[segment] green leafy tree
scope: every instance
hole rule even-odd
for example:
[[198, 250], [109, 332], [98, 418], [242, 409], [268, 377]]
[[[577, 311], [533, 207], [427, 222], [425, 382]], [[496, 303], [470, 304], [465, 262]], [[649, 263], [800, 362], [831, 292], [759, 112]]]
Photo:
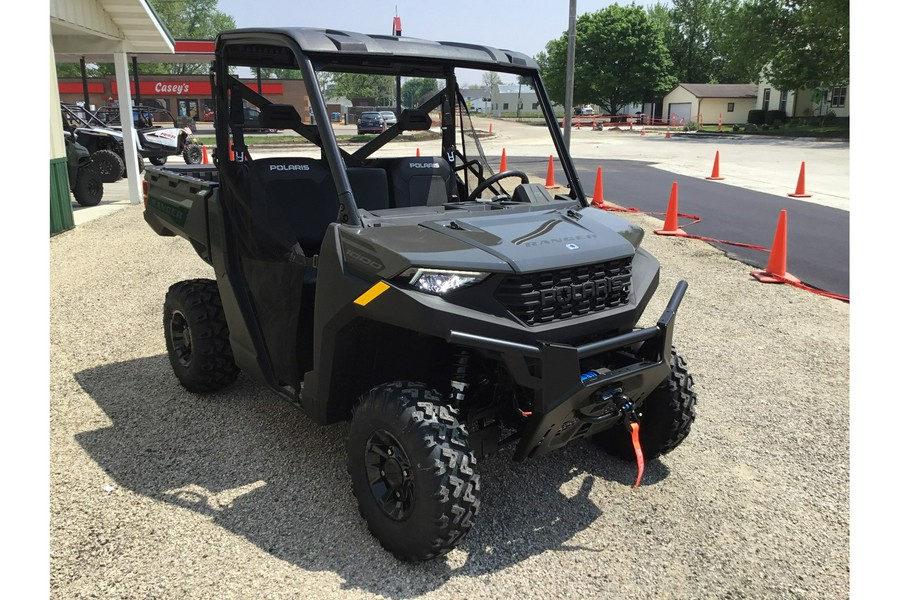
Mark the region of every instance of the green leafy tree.
[[[616, 114], [627, 105], [642, 101], [645, 93], [668, 91], [677, 82], [672, 73], [672, 62], [663, 40], [662, 33], [642, 7], [634, 5], [626, 6], [613, 5], [599, 11], [581, 15], [576, 21], [576, 57], [573, 100], [575, 104], [597, 103], [606, 113]], [[560, 38], [551, 40], [536, 57], [551, 99], [559, 104], [564, 103], [567, 47], [567, 34], [563, 33]]]
[[714, 50], [711, 45], [710, 27], [713, 1], [709, 0], [673, 0], [673, 8], [671, 14], [674, 35], [666, 40], [668, 49], [673, 62], [675, 76], [680, 82], [705, 83], [714, 80], [713, 69]]
[[826, 88], [849, 81], [849, 0], [758, 0], [756, 9], [777, 14], [772, 24], [773, 40], [771, 51], [767, 56], [770, 60], [763, 69], [764, 75], [777, 89], [788, 90]]
[[393, 103], [395, 91], [395, 78], [391, 76], [373, 75], [349, 73], [333, 73], [327, 86], [327, 97], [341, 96], [349, 99], [362, 98], [370, 99], [377, 105], [388, 105]]
[[275, 68], [260, 68], [260, 74], [262, 79], [302, 79], [302, 74], [298, 69]]
[[410, 78], [403, 82], [401, 88], [401, 98], [403, 106], [408, 107], [416, 107], [421, 99], [426, 96], [431, 96], [438, 91], [438, 84], [436, 80], [432, 78]]

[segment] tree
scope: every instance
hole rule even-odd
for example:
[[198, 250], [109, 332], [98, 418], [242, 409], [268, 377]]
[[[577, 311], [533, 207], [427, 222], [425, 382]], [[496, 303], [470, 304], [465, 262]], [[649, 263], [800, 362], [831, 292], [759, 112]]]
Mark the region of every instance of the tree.
[[491, 71], [487, 71], [482, 74], [482, 83], [485, 88], [492, 90], [497, 86], [502, 85], [502, 80], [499, 74], [495, 72]]
[[[597, 103], [606, 113], [616, 114], [627, 105], [642, 101], [645, 93], [668, 91], [677, 81], [671, 73], [673, 63], [663, 42], [661, 32], [641, 6], [625, 6], [613, 5], [596, 12], [579, 16], [576, 25], [576, 42], [577, 46], [573, 100], [575, 104]], [[547, 43], [545, 51], [539, 53], [536, 60], [541, 68], [551, 99], [558, 103], [564, 103], [567, 47], [567, 32], [560, 37]]]
[[714, 53], [710, 41], [711, 0], [673, 0], [673, 8], [671, 14], [675, 36], [667, 41], [674, 68], [674, 74], [678, 81], [704, 83], [714, 80], [712, 69]]
[[425, 96], [431, 96], [438, 91], [438, 84], [435, 79], [427, 78], [410, 78], [403, 82], [401, 89], [401, 98], [403, 106], [410, 107], [417, 107], [421, 99]]
[[328, 88], [329, 97], [340, 96], [350, 99], [359, 98], [371, 99], [376, 105], [388, 105], [393, 103], [395, 91], [395, 78], [391, 76], [345, 73], [333, 73]]
[[276, 68], [260, 68], [260, 75], [262, 79], [302, 79], [302, 74], [298, 69]]
[[757, 0], [758, 9], [778, 15], [772, 24], [774, 42], [768, 56], [770, 60], [763, 69], [764, 77], [778, 89], [787, 90], [826, 88], [849, 82], [849, 0]]
[[[149, 0], [149, 2], [174, 39], [213, 39], [219, 32], [237, 27], [233, 17], [218, 10], [218, 0]], [[178, 75], [197, 74], [205, 74], [209, 72], [209, 64], [149, 63], [140, 65], [141, 72]]]

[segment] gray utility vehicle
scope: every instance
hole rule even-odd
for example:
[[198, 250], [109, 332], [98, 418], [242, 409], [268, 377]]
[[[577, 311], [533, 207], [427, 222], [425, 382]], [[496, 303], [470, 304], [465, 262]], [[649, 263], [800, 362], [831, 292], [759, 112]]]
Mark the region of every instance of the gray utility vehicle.
[[[659, 263], [640, 247], [644, 231], [615, 215], [589, 206], [563, 142], [535, 62], [523, 54], [475, 45], [315, 29], [239, 29], [218, 34], [213, 72], [217, 148], [213, 166], [146, 168], [145, 219], [158, 235], [182, 235], [211, 267], [215, 278], [186, 280], [171, 286], [164, 302], [164, 333], [172, 369], [184, 388], [201, 393], [225, 389], [242, 370], [323, 424], [350, 420], [346, 454], [352, 490], [372, 534], [398, 559], [413, 561], [433, 558], [459, 545], [480, 509], [478, 460], [509, 444], [515, 461], [533, 459], [587, 437], [619, 456], [634, 460], [631, 431], [637, 422], [643, 455], [650, 460], [677, 447], [688, 434], [696, 412], [692, 379], [672, 345], [674, 319], [688, 284], [680, 281], [655, 326], [634, 328], [658, 284]], [[312, 114], [328, 114], [317, 76], [327, 71], [436, 79], [441, 83], [433, 97], [399, 112], [398, 123], [363, 145], [341, 145], [329, 122], [302, 123], [308, 106], [272, 103], [228, 73], [235, 67], [295, 69], [307, 84]], [[528, 77], [545, 115], [547, 142], [533, 162], [511, 157], [540, 171], [554, 148], [569, 188], [552, 193], [522, 170], [495, 172], [485, 156], [456, 84], [456, 68]], [[294, 131], [314, 144], [304, 156], [251, 157], [243, 138], [245, 101], [259, 108], [262, 127]]]

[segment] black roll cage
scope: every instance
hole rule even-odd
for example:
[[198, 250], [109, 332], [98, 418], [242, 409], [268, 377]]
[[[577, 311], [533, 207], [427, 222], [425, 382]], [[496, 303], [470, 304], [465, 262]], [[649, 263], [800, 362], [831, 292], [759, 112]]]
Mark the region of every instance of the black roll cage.
[[[449, 61], [425, 55], [396, 57], [388, 55], [304, 51], [293, 37], [277, 30], [224, 31], [218, 35], [211, 78], [213, 90], [217, 152], [215, 158], [218, 165], [226, 161], [243, 162], [247, 150], [243, 137], [243, 99], [261, 108], [273, 103], [228, 73], [229, 66], [299, 69], [304, 80], [314, 115], [327, 115], [326, 103], [316, 77], [317, 71], [327, 71], [438, 78], [446, 81], [445, 87], [418, 108], [430, 110], [441, 106], [442, 154], [455, 171], [470, 165], [455, 166], [457, 158], [455, 121], [458, 91], [455, 74], [456, 68], [483, 69], [530, 77], [544, 116], [549, 118], [548, 127], [563, 171], [569, 183], [570, 195], [584, 206], [588, 205], [572, 160], [565, 146], [562, 133], [553, 113], [550, 100], [536, 68], [511, 64], [492, 64], [471, 60]], [[361, 228], [362, 223], [344, 164], [361, 165], [363, 160], [401, 133], [400, 121], [350, 155], [340, 147], [328, 119], [317, 119], [315, 126], [301, 123], [292, 130], [319, 147], [332, 173], [340, 206], [339, 220], [345, 224]], [[220, 148], [232, 148], [234, 160], [231, 152], [218, 152]], [[483, 174], [472, 169], [474, 174], [483, 179]], [[234, 142], [230, 145], [229, 131]]]

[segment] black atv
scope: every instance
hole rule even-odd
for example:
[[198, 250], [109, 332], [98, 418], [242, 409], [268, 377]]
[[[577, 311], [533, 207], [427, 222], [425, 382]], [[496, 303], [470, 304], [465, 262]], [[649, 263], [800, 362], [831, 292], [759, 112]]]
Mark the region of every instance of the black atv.
[[66, 151], [68, 176], [70, 188], [77, 203], [83, 206], [96, 206], [103, 199], [103, 182], [99, 170], [93, 161], [88, 150], [80, 144], [74, 141], [73, 136], [68, 132], [64, 132]]
[[[214, 67], [216, 165], [146, 168], [145, 219], [158, 235], [183, 235], [211, 267], [210, 278], [174, 283], [165, 298], [162, 327], [175, 377], [191, 392], [208, 393], [226, 389], [242, 371], [324, 424], [350, 419], [347, 457], [351, 486], [369, 528], [384, 547], [402, 560], [417, 561], [442, 555], [460, 543], [480, 511], [479, 461], [509, 446], [516, 462], [532, 459], [587, 439], [618, 456], [651, 460], [674, 449], [686, 438], [694, 421], [696, 396], [683, 359], [672, 348], [675, 316], [688, 284], [680, 281], [655, 325], [635, 328], [659, 281], [659, 262], [642, 248], [643, 230], [587, 202], [534, 60], [523, 54], [489, 47], [318, 29], [239, 29], [218, 34]], [[365, 144], [339, 144], [330, 123], [304, 124], [300, 117], [308, 107], [274, 103], [229, 74], [235, 67], [293, 69], [307, 84], [313, 114], [327, 114], [318, 76], [327, 71], [438, 79], [444, 85], [430, 98], [399, 113], [398, 122]], [[497, 172], [484, 153], [457, 84], [457, 69], [480, 70], [527, 78], [545, 115], [547, 142], [532, 159], [510, 152], [510, 170]], [[244, 139], [246, 102], [258, 107], [261, 127], [293, 131], [315, 144], [314, 150], [273, 158], [252, 158]], [[555, 152], [568, 188], [550, 188], [534, 180], [546, 167], [546, 151]]]

